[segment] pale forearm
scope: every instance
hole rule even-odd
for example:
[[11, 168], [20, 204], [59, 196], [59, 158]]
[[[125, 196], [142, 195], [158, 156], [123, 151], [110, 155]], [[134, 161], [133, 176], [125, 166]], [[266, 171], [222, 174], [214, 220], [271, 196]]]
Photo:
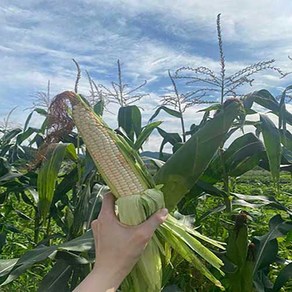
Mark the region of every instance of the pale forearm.
[[117, 290], [123, 279], [118, 273], [115, 273], [111, 271], [101, 271], [98, 269], [93, 269], [87, 276], [79, 285], [79, 286], [75, 288], [73, 292], [113, 292]]

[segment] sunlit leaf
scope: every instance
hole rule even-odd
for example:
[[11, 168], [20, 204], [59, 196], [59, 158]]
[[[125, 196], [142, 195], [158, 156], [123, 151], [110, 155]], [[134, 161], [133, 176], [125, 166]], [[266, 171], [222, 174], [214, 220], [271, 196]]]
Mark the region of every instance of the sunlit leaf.
[[188, 140], [160, 169], [154, 177], [157, 184], [163, 184], [163, 191], [165, 198], [166, 206], [171, 210], [175, 207], [178, 202], [182, 199], [184, 195], [188, 193], [208, 166], [214, 155], [224, 140], [226, 134], [232, 124], [233, 120], [237, 117], [240, 106], [238, 102], [233, 102], [215, 116], [213, 119], [209, 121]]
[[262, 114], [260, 116], [261, 126], [263, 137], [267, 155], [269, 161], [269, 165], [272, 176], [275, 183], [278, 183], [279, 179], [280, 172], [281, 154], [281, 141], [280, 134], [278, 130], [274, 124], [266, 115]]
[[59, 171], [62, 163], [66, 155], [72, 159], [78, 159], [73, 144], [59, 144], [51, 144], [46, 156], [46, 160], [43, 163], [39, 172], [37, 182], [37, 188], [39, 196], [39, 210], [42, 217], [44, 220], [49, 210], [52, 202], [58, 176]]
[[159, 126], [162, 122], [158, 121], [159, 122], [153, 122], [149, 124], [142, 128], [142, 130], [134, 144], [133, 148], [136, 150], [139, 150], [142, 146], [144, 142], [148, 139], [150, 135], [153, 131], [153, 130]]

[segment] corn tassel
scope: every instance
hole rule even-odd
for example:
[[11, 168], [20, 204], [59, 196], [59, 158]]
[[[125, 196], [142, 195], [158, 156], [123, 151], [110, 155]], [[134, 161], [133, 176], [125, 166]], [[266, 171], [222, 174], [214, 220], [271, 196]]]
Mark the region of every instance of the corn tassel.
[[[118, 136], [104, 123], [100, 117], [95, 114], [81, 97], [72, 92], [65, 92], [60, 95], [66, 96], [71, 101], [73, 108], [72, 113], [73, 119], [99, 172], [104, 180], [110, 188], [113, 195], [117, 198], [116, 203], [118, 207], [119, 217], [120, 221], [129, 225], [136, 225], [141, 223], [157, 210], [164, 207], [164, 199], [163, 194], [160, 190], [160, 186], [156, 186], [137, 153], [133, 151], [122, 138]], [[164, 250], [164, 246], [170, 246], [185, 259], [194, 264], [198, 270], [216, 285], [222, 289], [222, 285], [209, 271], [195, 254], [194, 251], [199, 253], [204, 259], [221, 272], [220, 268], [223, 264], [221, 260], [217, 257], [196, 239], [193, 237], [197, 237], [213, 245], [215, 241], [210, 240], [206, 237], [202, 236], [197, 236], [196, 232], [179, 223], [176, 219], [169, 215], [167, 221], [160, 226], [148, 244], [140, 259], [130, 274], [122, 284], [122, 291], [129, 292], [156, 292], [161, 291], [162, 279], [162, 265], [161, 256], [169, 252]], [[223, 248], [220, 243], [216, 242], [217, 247]]]

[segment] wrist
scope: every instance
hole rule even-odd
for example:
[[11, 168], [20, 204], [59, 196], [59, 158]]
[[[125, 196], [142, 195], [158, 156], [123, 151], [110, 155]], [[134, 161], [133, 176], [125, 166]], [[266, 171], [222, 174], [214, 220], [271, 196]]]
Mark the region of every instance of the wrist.
[[113, 292], [117, 290], [121, 283], [123, 279], [119, 273], [115, 273], [114, 271], [104, 269], [100, 269], [97, 265], [94, 268], [80, 284], [75, 288], [73, 292]]
[[100, 266], [96, 263], [93, 269], [90, 274], [96, 284], [96, 287], [103, 287], [103, 291], [101, 288], [100, 292], [105, 292], [105, 291], [109, 292], [116, 291], [125, 277], [126, 275], [123, 274], [121, 270], [118, 270], [113, 267], [109, 268], [105, 268], [104, 266]]

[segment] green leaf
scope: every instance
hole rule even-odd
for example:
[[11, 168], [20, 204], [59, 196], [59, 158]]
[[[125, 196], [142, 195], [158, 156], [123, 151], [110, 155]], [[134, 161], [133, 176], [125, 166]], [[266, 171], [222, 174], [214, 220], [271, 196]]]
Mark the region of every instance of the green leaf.
[[14, 259], [1, 259], [0, 262], [0, 277], [2, 277], [9, 273], [13, 268], [18, 260], [18, 258]]
[[288, 280], [292, 278], [292, 263], [290, 263], [284, 267], [280, 272], [277, 278], [276, 279], [273, 289], [273, 292], [279, 291], [285, 284]]
[[233, 121], [237, 116], [241, 105], [238, 102], [234, 101], [221, 111], [211, 120], [207, 122], [176, 152], [167, 161], [160, 169], [154, 177], [156, 184], [163, 184], [162, 192], [164, 193], [166, 206], [171, 211], [183, 197], [184, 195], [188, 193], [202, 174], [206, 169], [220, 145], [224, 143], [225, 136], [231, 126]]
[[33, 133], [37, 133], [39, 130], [35, 128], [29, 127], [26, 131], [22, 131], [24, 132], [20, 134], [17, 136], [17, 144], [19, 144], [19, 145], [30, 137]]
[[182, 290], [176, 285], [170, 285], [165, 287], [164, 287], [162, 291], [163, 292], [182, 292]]
[[72, 271], [72, 267], [65, 262], [61, 260], [60, 260], [55, 263], [55, 264], [51, 270], [46, 275], [43, 279], [39, 287], [38, 291], [41, 292], [45, 291], [50, 292], [60, 291], [65, 292], [69, 292], [68, 282], [70, 278]]
[[39, 247], [29, 251], [26, 253], [21, 257], [19, 259], [15, 264], [8, 277], [7, 278], [0, 286], [6, 285], [15, 279], [22, 274], [36, 263], [43, 261], [54, 254], [56, 251], [57, 246], [52, 246], [48, 247]]
[[276, 238], [280, 237], [284, 237], [292, 228], [292, 222], [287, 222], [282, 219], [280, 215], [276, 215], [269, 221], [269, 232], [263, 236], [259, 236], [255, 237], [256, 243], [256, 258], [253, 272], [254, 276], [260, 267], [261, 268], [264, 264], [270, 263], [275, 260], [278, 250], [278, 246]]
[[[222, 290], [222, 286], [221, 284], [211, 273], [206, 266], [195, 254], [193, 248], [192, 250], [193, 244], [190, 242], [185, 240], [185, 234], [181, 237], [174, 234], [172, 230], [168, 227], [165, 226], [165, 228], [160, 228], [157, 230], [159, 233], [172, 248], [184, 258], [184, 259], [193, 264], [194, 267], [201, 273], [217, 286], [221, 288]], [[161, 226], [164, 227], [164, 225]]]
[[262, 143], [255, 135], [251, 133], [246, 133], [248, 134], [243, 135], [232, 142], [232, 143], [224, 153], [223, 157], [224, 159], [226, 169], [229, 175], [234, 177], [239, 176], [248, 171], [254, 168], [258, 163], [261, 157], [262, 152], [265, 150]]
[[23, 131], [24, 133], [27, 129], [29, 123], [34, 112], [38, 112], [37, 113], [46, 117], [47, 115], [47, 114], [46, 110], [39, 108], [35, 108], [28, 116], [25, 122]]
[[166, 144], [169, 143], [174, 146], [176, 143], [181, 142], [183, 141], [178, 133], [169, 133], [158, 127], [157, 129], [159, 133], [163, 138], [163, 140], [160, 147], [160, 157], [164, 156], [163, 155], [163, 149]]
[[233, 202], [234, 205], [247, 206], [245, 207], [255, 208], [259, 208], [265, 206], [269, 206], [275, 209], [286, 211], [288, 213], [292, 215], [292, 211], [290, 210], [282, 204], [278, 202], [275, 198], [271, 196], [272, 197], [257, 195], [247, 195], [235, 193], [231, 192], [233, 193], [230, 194], [236, 198]]
[[144, 143], [148, 138], [154, 129], [158, 127], [162, 122], [160, 121], [156, 121], [158, 122], [153, 122], [149, 124], [142, 128], [142, 130], [134, 144], [134, 146], [133, 148], [138, 151], [142, 146]]
[[77, 156], [75, 150], [74, 144], [67, 144], [63, 143], [61, 144], [51, 144], [46, 156], [46, 160], [43, 163], [40, 169], [38, 176], [37, 183], [37, 187], [39, 195], [39, 210], [42, 218], [45, 219], [49, 211], [52, 202], [59, 170], [64, 159], [66, 155], [72, 159], [77, 160]]
[[23, 174], [11, 172], [8, 173], [0, 177], [0, 185], [4, 185], [5, 183], [13, 180], [22, 176], [23, 176]]
[[251, 94], [251, 95], [255, 102], [264, 107], [274, 112], [278, 112], [279, 110], [279, 104], [277, 101], [269, 91], [264, 89], [262, 90], [256, 91]]
[[175, 110], [169, 108], [165, 106], [160, 106], [151, 117], [149, 121], [152, 121], [162, 110], [171, 115], [175, 117], [180, 118], [182, 117], [182, 114], [179, 112]]
[[74, 265], [79, 265], [86, 264], [90, 263], [90, 261], [83, 257], [75, 254], [75, 253], [64, 250], [59, 250], [56, 255], [55, 258], [57, 260], [64, 260], [67, 264]]
[[267, 109], [271, 110], [275, 115], [279, 116], [291, 125], [292, 125], [292, 114], [286, 110], [287, 109], [282, 110], [280, 105], [278, 102], [269, 91], [265, 90], [259, 90], [261, 91], [256, 91], [252, 93], [249, 95], [249, 99], [266, 108]]
[[281, 136], [281, 141], [284, 146], [291, 151], [292, 151], [292, 136], [291, 132], [290, 132], [287, 130], [284, 131], [283, 129], [280, 130]]
[[274, 181], [274, 183], [278, 183], [279, 179], [280, 172], [281, 154], [281, 139], [280, 134], [278, 130], [272, 121], [265, 115], [261, 114], [260, 117], [262, 132], [265, 146], [268, 159], [269, 163], [270, 170]]
[[135, 136], [138, 137], [142, 131], [141, 126], [141, 121], [142, 119], [140, 110], [137, 106], [133, 105], [131, 106], [122, 107], [119, 109], [118, 116], [118, 123], [119, 127], [123, 128], [130, 140], [133, 141]]
[[88, 231], [81, 236], [74, 239], [68, 242], [61, 244], [58, 248], [58, 250], [64, 250], [71, 251], [84, 252], [88, 251], [94, 248], [94, 242], [93, 237], [91, 229], [90, 231]]
[[27, 128], [32, 116], [34, 112], [34, 109], [28, 116], [25, 122], [23, 131], [26, 131]]
[[216, 110], [214, 111], [220, 110], [222, 106], [220, 105], [222, 104], [214, 104], [206, 108], [200, 110], [197, 112], [208, 112], [212, 111]]
[[11, 130], [10, 130], [4, 134], [1, 138], [1, 144], [6, 144], [10, 143], [12, 139], [16, 137], [18, 134], [22, 132], [22, 129], [18, 128], [15, 129]]
[[35, 111], [39, 114], [45, 117], [47, 117], [48, 114], [46, 110], [41, 108], [37, 108], [33, 110]]

